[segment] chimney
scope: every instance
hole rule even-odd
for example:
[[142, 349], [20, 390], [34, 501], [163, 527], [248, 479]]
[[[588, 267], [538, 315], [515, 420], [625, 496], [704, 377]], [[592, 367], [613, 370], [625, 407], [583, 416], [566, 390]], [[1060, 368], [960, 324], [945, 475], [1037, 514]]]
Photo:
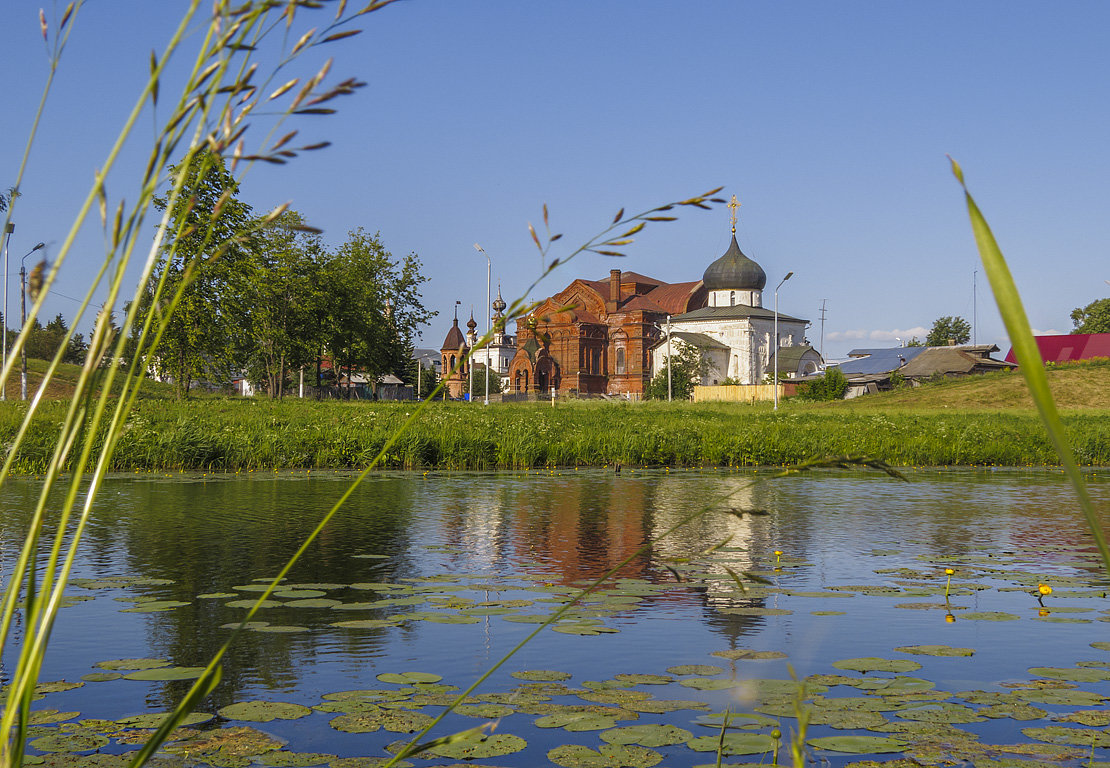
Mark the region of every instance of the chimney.
[[616, 310], [621, 298], [621, 270], [617, 269], [610, 270], [609, 289], [609, 299], [606, 303], [606, 312], [612, 312]]

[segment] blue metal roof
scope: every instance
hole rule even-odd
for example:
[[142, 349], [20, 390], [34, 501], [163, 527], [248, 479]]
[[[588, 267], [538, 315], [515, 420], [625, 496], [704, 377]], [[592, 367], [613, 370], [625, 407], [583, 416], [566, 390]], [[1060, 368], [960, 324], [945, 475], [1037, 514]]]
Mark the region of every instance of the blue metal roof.
[[887, 349], [864, 349], [852, 350], [851, 355], [864, 354], [868, 356], [849, 360], [837, 366], [846, 376], [880, 374], [893, 371], [912, 360], [928, 347], [899, 347]]

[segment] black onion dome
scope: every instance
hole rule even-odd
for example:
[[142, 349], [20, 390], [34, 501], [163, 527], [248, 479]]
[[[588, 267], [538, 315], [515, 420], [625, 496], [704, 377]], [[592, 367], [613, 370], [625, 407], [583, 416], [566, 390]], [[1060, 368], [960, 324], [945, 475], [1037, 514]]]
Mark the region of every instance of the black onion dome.
[[731, 243], [725, 254], [711, 264], [705, 271], [702, 278], [704, 286], [707, 290], [742, 290], [763, 289], [766, 284], [766, 275], [763, 269], [740, 250], [734, 234]]

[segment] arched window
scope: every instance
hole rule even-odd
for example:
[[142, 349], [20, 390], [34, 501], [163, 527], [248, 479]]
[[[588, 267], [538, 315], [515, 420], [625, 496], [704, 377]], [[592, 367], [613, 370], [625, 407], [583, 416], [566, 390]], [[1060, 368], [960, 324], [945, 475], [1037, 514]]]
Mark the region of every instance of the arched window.
[[625, 349], [622, 347], [618, 347], [616, 351], [616, 374], [624, 374], [626, 366], [625, 353]]
[[730, 291], [730, 306], [735, 306], [736, 302], [736, 292], [734, 291]]

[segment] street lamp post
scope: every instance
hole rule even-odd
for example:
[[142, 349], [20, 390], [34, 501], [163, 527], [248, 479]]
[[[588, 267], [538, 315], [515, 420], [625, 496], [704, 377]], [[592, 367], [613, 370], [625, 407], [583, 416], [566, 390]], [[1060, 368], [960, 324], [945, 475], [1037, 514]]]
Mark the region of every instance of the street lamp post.
[[[44, 247], [45, 243], [41, 242], [21, 258], [21, 270], [20, 274], [21, 282], [21, 325], [20, 329], [22, 334], [25, 328], [26, 314], [26, 278], [25, 259], [30, 256], [35, 252]], [[21, 400], [27, 401], [27, 372], [26, 339], [21, 349]]]
[[774, 345], [774, 408], [777, 412], [779, 398], [778, 393], [778, 353], [779, 349], [778, 328], [778, 311], [777, 302], [778, 292], [782, 285], [793, 276], [793, 271], [787, 273], [780, 283], [776, 287], [774, 294], [774, 337], [773, 341]]
[[[8, 306], [7, 302], [8, 296], [8, 255], [10, 243], [10, 239], [15, 227], [14, 222], [8, 222], [5, 227], [4, 232], [6, 236], [4, 240], [4, 268], [3, 289], [4, 293], [3, 308], [3, 324], [2, 335], [3, 357], [5, 364], [7, 360], [7, 338]], [[6, 400], [6, 386], [0, 389], [0, 400]]]
[[490, 257], [478, 243], [474, 243], [474, 248], [485, 256], [487, 261], [487, 299], [486, 303], [487, 319], [487, 331], [485, 374], [485, 396], [484, 405], [489, 406], [489, 370], [490, 364], [489, 347], [489, 343], [492, 338], [492, 319], [490, 313], [491, 306], [490, 295], [491, 271], [491, 264]]

